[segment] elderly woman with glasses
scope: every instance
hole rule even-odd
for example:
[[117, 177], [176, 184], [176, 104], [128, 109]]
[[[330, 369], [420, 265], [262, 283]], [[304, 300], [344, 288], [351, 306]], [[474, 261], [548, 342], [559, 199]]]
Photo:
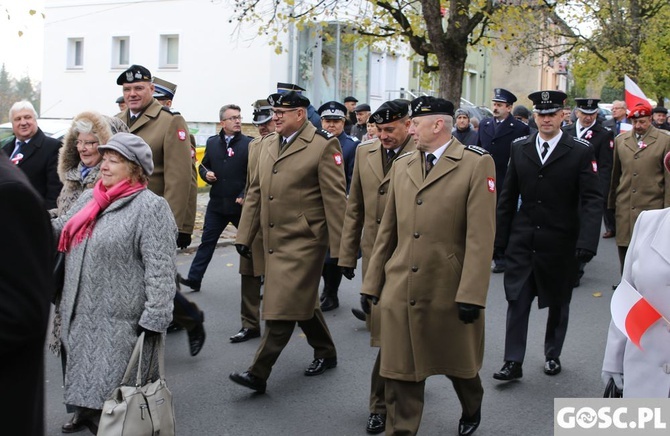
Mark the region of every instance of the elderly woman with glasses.
[[98, 145], [106, 143], [113, 134], [120, 132], [128, 132], [128, 128], [120, 119], [108, 117], [95, 112], [82, 112], [73, 119], [72, 124], [64, 138], [64, 144], [60, 151], [58, 165], [58, 174], [63, 186], [57, 201], [57, 208], [50, 210], [52, 217], [60, 216], [68, 210], [84, 190], [92, 188], [99, 177], [99, 170], [101, 157], [97, 150]]
[[[120, 383], [138, 336], [142, 332], [153, 338], [164, 333], [172, 318], [173, 300], [176, 288], [176, 268], [175, 264], [177, 227], [167, 201], [147, 189], [148, 178], [153, 170], [152, 152], [147, 143], [139, 137], [129, 133], [118, 133], [96, 149], [102, 157], [100, 164], [100, 178], [92, 189], [85, 191], [65, 214], [51, 222], [58, 239], [58, 251], [65, 253], [65, 275], [60, 308], [63, 321], [60, 337], [67, 356], [64, 386], [65, 403], [74, 411], [72, 419], [61, 428], [67, 434], [87, 427], [95, 434], [103, 403]], [[157, 347], [150, 347], [153, 352], [148, 353], [147, 360], [155, 363]]]

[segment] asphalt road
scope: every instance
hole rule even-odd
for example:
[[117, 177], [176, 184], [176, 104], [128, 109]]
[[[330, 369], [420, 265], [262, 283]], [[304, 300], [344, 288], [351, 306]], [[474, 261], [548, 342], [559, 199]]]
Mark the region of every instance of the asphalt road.
[[[312, 360], [312, 352], [299, 327], [279, 359], [268, 382], [267, 394], [259, 395], [228, 380], [231, 371], [243, 371], [250, 365], [260, 339], [232, 345], [227, 338], [240, 329], [238, 256], [232, 246], [218, 248], [204, 279], [201, 292], [185, 294], [205, 311], [207, 338], [203, 351], [196, 357], [189, 356], [185, 331], [167, 335], [166, 368], [168, 383], [175, 399], [178, 435], [288, 435], [364, 435], [367, 416], [370, 373], [377, 351], [369, 346], [369, 337], [364, 324], [353, 317], [349, 308], [357, 306], [360, 283], [360, 269], [353, 281], [343, 280], [340, 290], [340, 309], [324, 314], [338, 349], [338, 367], [318, 377], [305, 377], [302, 372]], [[543, 341], [547, 312], [535, 309], [531, 313], [530, 328], [523, 380], [506, 383], [495, 381], [491, 376], [502, 366], [506, 303], [502, 286], [502, 274], [492, 274], [487, 306], [486, 351], [481, 375], [485, 391], [481, 425], [476, 434], [480, 436], [525, 435], [540, 436], [553, 434], [553, 399], [557, 397], [598, 397], [602, 395], [600, 371], [609, 320], [609, 301], [612, 294], [611, 286], [619, 281], [618, 262], [614, 240], [601, 240], [598, 256], [588, 265], [581, 287], [574, 290], [569, 330], [562, 356], [563, 372], [551, 378], [543, 373]], [[428, 378], [420, 435], [456, 435], [461, 409], [450, 382], [443, 376]], [[61, 435], [60, 427], [68, 418], [62, 402], [62, 380], [60, 360], [46, 351], [46, 435]], [[185, 276], [190, 265], [193, 254], [179, 254], [178, 269]]]

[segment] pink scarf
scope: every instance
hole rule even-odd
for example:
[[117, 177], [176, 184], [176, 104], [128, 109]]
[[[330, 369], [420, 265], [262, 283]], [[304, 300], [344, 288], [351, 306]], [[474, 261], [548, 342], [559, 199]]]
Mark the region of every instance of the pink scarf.
[[146, 185], [137, 183], [132, 185], [129, 180], [125, 180], [113, 186], [109, 189], [103, 186], [102, 180], [98, 180], [93, 189], [93, 199], [89, 202], [78, 212], [70, 218], [64, 227], [59, 240], [58, 251], [65, 252], [79, 244], [91, 234], [97, 218], [110, 204], [117, 200], [131, 195], [146, 188]]

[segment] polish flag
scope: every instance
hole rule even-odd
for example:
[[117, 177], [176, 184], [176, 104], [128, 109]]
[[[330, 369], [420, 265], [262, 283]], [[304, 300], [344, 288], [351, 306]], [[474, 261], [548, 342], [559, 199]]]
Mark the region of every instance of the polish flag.
[[627, 336], [637, 347], [641, 349], [640, 342], [642, 335], [658, 320], [663, 317], [641, 294], [626, 281], [623, 279], [612, 296], [611, 307], [612, 320], [619, 330]]
[[643, 92], [635, 82], [626, 75], [624, 76], [625, 84], [625, 101], [626, 105], [629, 109], [633, 108], [637, 103], [643, 103], [650, 104], [647, 98]]

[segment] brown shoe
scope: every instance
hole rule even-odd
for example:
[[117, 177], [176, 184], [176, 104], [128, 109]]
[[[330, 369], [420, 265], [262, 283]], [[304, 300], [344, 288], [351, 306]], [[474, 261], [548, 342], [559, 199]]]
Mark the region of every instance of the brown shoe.
[[607, 239], [611, 238], [615, 236], [615, 233], [613, 231], [609, 230], [607, 230], [607, 231], [603, 233], [602, 238]]

